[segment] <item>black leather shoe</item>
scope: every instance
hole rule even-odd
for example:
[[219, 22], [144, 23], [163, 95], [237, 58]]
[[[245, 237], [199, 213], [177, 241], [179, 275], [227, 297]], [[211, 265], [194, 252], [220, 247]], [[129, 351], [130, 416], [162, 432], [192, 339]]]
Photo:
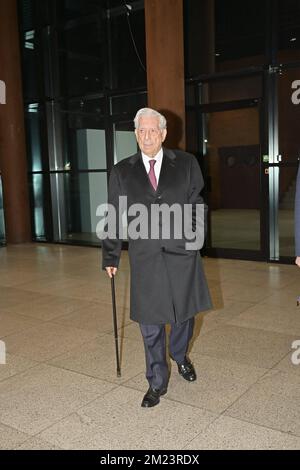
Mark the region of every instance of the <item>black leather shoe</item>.
[[182, 364], [178, 364], [177, 362], [178, 370], [179, 374], [186, 380], [190, 382], [195, 381], [197, 378], [195, 370], [193, 365], [188, 358], [185, 358], [184, 362]]
[[141, 404], [142, 407], [153, 407], [160, 403], [160, 396], [165, 395], [168, 389], [164, 389], [160, 390], [149, 387], [149, 388], [144, 397]]

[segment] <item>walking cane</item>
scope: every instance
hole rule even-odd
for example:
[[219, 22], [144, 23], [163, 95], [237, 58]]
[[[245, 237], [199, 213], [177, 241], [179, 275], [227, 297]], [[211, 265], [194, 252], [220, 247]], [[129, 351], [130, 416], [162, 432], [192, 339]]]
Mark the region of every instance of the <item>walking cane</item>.
[[120, 362], [119, 358], [118, 337], [117, 320], [116, 307], [115, 290], [114, 275], [112, 275], [111, 280], [112, 301], [113, 313], [114, 334], [115, 340], [116, 357], [117, 371], [117, 377], [121, 377]]

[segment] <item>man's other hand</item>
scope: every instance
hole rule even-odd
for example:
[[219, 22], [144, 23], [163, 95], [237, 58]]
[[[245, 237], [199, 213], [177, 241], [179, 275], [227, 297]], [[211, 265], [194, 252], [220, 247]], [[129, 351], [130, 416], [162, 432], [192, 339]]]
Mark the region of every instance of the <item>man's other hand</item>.
[[298, 256], [297, 258], [296, 256], [295, 263], [299, 268], [300, 266], [300, 256]]
[[[107, 273], [110, 278], [112, 278], [117, 272], [117, 268], [115, 267], [107, 267], [105, 268]], [[299, 259], [299, 266], [300, 264], [300, 257]]]

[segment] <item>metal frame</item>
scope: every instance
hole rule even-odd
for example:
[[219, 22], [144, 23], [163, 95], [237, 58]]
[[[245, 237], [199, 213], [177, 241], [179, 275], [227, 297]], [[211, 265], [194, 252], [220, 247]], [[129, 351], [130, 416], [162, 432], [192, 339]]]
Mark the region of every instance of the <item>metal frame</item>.
[[[266, 246], [264, 236], [267, 231], [266, 220], [263, 211], [260, 211], [260, 250], [247, 250], [228, 248], [219, 248], [211, 246], [211, 220], [208, 213], [208, 224], [207, 239], [203, 253], [209, 256], [226, 257], [240, 259], [248, 259], [263, 260], [267, 259]], [[263, 125], [262, 121], [263, 113], [262, 99], [258, 98], [254, 99], [241, 100], [223, 103], [215, 103], [204, 105], [199, 104], [196, 108], [198, 116], [198, 124], [200, 130], [198, 144], [200, 144], [202, 148], [201, 154], [205, 155], [206, 150], [204, 140], [205, 136], [204, 133], [202, 115], [206, 113], [253, 107], [257, 107], [259, 115], [259, 144], [262, 150], [263, 147], [262, 134]], [[261, 176], [260, 183], [260, 200], [265, 199], [265, 187], [262, 167], [263, 167], [261, 158], [260, 161], [260, 172]], [[203, 158], [202, 166], [204, 170], [204, 175], [207, 179], [208, 173], [206, 166], [206, 160]], [[207, 198], [210, 187], [210, 181], [208, 181], [208, 187], [205, 189]], [[195, 107], [189, 106], [188, 109], [192, 109]]]

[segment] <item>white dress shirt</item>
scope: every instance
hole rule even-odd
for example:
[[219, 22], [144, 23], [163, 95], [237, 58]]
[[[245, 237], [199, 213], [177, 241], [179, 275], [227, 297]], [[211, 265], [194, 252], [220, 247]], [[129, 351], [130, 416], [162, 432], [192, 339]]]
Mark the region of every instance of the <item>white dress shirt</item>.
[[156, 160], [156, 164], [154, 166], [154, 170], [157, 182], [158, 185], [161, 168], [163, 156], [163, 149], [161, 148], [157, 154], [152, 158], [149, 157], [142, 152], [142, 156], [144, 165], [147, 173], [148, 174], [150, 170], [150, 165], [149, 161], [152, 160]]

